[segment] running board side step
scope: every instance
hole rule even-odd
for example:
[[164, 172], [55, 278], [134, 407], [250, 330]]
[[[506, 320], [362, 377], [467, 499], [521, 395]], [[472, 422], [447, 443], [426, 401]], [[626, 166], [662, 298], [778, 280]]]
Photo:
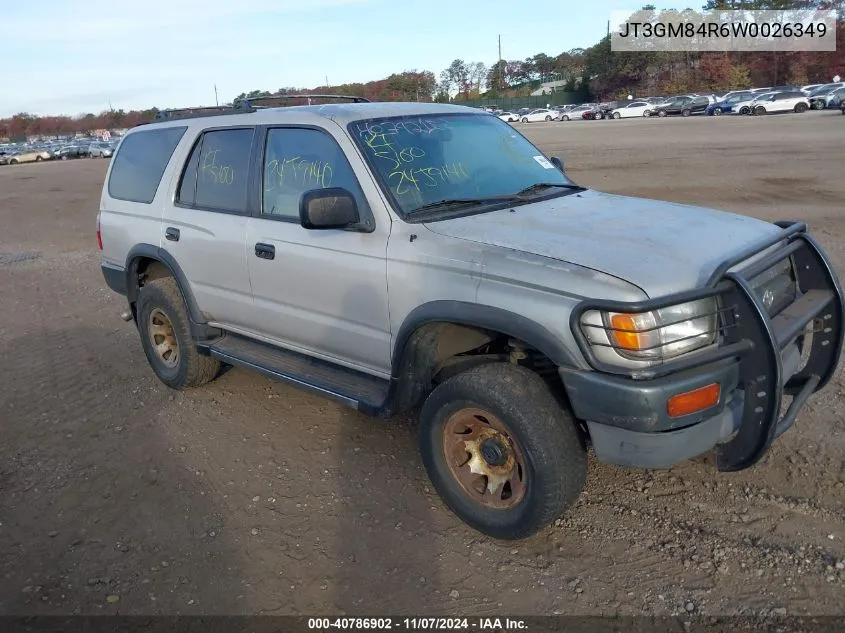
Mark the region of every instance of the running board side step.
[[373, 414], [382, 409], [387, 399], [391, 381], [350, 369], [234, 334], [228, 333], [215, 340], [198, 343], [198, 350], [225, 363], [257, 371], [272, 379], [287, 383], [333, 399], [367, 414]]

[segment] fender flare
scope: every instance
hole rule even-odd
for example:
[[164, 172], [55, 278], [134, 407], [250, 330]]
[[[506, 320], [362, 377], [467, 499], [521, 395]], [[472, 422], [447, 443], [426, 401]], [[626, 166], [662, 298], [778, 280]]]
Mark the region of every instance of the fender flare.
[[522, 341], [543, 353], [557, 365], [576, 368], [581, 365], [574, 360], [573, 352], [564, 346], [562, 342], [545, 327], [519, 314], [487, 305], [451, 300], [440, 300], [422, 304], [409, 313], [398, 330], [392, 356], [394, 373], [402, 367], [408, 344], [414, 332], [420, 327], [430, 323], [447, 322], [497, 331]]
[[150, 244], [142, 243], [134, 246], [126, 257], [126, 279], [127, 297], [131, 305], [137, 301], [139, 287], [137, 273], [138, 264], [141, 258], [146, 258], [154, 260], [164, 265], [169, 269], [177, 284], [184, 299], [189, 316], [193, 324], [200, 325], [205, 324], [207, 320], [199, 308], [185, 274], [172, 255], [162, 248]]

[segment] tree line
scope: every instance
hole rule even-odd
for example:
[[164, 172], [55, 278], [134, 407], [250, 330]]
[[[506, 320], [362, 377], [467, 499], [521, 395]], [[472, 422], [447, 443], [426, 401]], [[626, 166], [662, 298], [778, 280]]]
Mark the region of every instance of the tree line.
[[[363, 97], [373, 101], [416, 101], [461, 102], [481, 97], [492, 98], [526, 96], [542, 82], [558, 79], [563, 90], [586, 89], [594, 100], [620, 99], [629, 94], [644, 96], [713, 91], [789, 83], [798, 85], [827, 82], [836, 74], [845, 75], [845, 20], [837, 21], [837, 50], [826, 52], [612, 52], [609, 35], [587, 49], [570, 49], [552, 56], [542, 52], [522, 60], [499, 60], [489, 66], [482, 61], [455, 60], [437, 75], [427, 70], [408, 70], [374, 81], [308, 88], [284, 87], [274, 91], [254, 90], [240, 94], [235, 99], [280, 94], [338, 94]], [[141, 111], [114, 110], [74, 117], [63, 116], [43, 117], [22, 113], [8, 119], [0, 119], [0, 138], [30, 135], [48, 135], [130, 127], [153, 119], [158, 108]], [[845, 0], [706, 0], [703, 10], [721, 9], [740, 10], [833, 9], [845, 17]], [[654, 5], [645, 5], [642, 10], [655, 10]]]

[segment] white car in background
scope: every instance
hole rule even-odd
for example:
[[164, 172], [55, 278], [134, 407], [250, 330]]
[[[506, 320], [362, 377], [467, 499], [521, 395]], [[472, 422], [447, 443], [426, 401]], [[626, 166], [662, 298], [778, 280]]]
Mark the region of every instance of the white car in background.
[[521, 117], [521, 121], [524, 123], [558, 120], [560, 117], [560, 113], [550, 109], [542, 108], [535, 109]]
[[752, 113], [752, 110], [761, 98], [765, 98], [771, 95], [778, 94], [773, 92], [768, 93], [752, 94], [752, 96], [746, 100], [735, 104], [732, 110], [735, 113], [741, 115], [747, 115]]
[[515, 122], [519, 121], [519, 115], [515, 113], [506, 111], [501, 113], [497, 115], [499, 119], [508, 122]]
[[633, 101], [619, 108], [615, 109], [611, 112], [611, 118], [615, 119], [641, 117], [650, 117], [653, 105], [644, 101]]
[[756, 99], [751, 107], [751, 113], [755, 115], [761, 115], [775, 113], [789, 112], [802, 113], [810, 109], [810, 104], [809, 100], [800, 90], [771, 93], [768, 93]]

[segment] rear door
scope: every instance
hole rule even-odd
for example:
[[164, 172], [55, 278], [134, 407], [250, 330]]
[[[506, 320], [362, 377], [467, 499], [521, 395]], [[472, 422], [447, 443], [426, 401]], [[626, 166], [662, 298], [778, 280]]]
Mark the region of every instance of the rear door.
[[163, 216], [161, 245], [176, 261], [188, 282], [200, 309], [211, 323], [231, 328], [244, 326], [252, 301], [245, 250], [249, 169], [255, 129], [252, 125], [207, 129], [196, 135], [184, 165], [172, 185], [171, 203], [166, 205]]

